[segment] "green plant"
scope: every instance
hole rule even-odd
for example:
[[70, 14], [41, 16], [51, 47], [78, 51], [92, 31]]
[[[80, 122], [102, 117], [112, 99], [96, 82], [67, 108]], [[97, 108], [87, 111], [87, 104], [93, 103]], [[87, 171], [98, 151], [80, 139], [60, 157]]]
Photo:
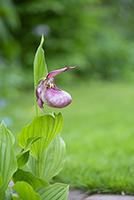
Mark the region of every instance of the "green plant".
[[[15, 139], [12, 133], [8, 130], [3, 121], [0, 125], [0, 200], [6, 199], [10, 200], [11, 199], [32, 200], [30, 199], [41, 200], [51, 200], [49, 199], [58, 200], [63, 200], [67, 199], [69, 186], [65, 184], [57, 183], [50, 185], [51, 179], [60, 172], [64, 163], [65, 159], [65, 155], [66, 151], [64, 142], [60, 135], [63, 125], [63, 118], [61, 113], [55, 114], [56, 113], [48, 114], [38, 115], [38, 104], [42, 109], [43, 107], [43, 103], [40, 94], [40, 90], [45, 96], [44, 92], [47, 90], [47, 92], [56, 93], [61, 100], [62, 106], [58, 103], [59, 107], [64, 107], [71, 103], [70, 98], [72, 97], [64, 91], [58, 89], [54, 84], [54, 82], [50, 84], [49, 83], [53, 78], [56, 75], [73, 67], [64, 68], [60, 70], [53, 71], [47, 74], [47, 69], [44, 56], [44, 51], [42, 47], [44, 40], [43, 36], [40, 45], [37, 50], [34, 61], [34, 77], [35, 93], [36, 115], [32, 122], [28, 125], [22, 128], [22, 129], [18, 135], [18, 142], [22, 149], [20, 153], [16, 155], [13, 150], [13, 146]], [[64, 104], [64, 94], [67, 94], [69, 97], [69, 102]], [[44, 84], [44, 80], [47, 80], [47, 86], [42, 84]], [[42, 102], [41, 107], [38, 101]], [[10, 187], [12, 183], [14, 184], [12, 188]], [[52, 99], [47, 99], [47, 103], [49, 101]], [[17, 192], [14, 195], [13, 190]], [[39, 87], [41, 82], [42, 88]], [[53, 107], [55, 106], [49, 105]]]

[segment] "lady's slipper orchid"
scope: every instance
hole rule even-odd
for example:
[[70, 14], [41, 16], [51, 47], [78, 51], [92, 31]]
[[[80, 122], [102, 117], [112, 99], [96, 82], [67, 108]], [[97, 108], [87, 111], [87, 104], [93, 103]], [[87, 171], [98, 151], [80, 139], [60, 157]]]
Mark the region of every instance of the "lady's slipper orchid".
[[69, 69], [73, 69], [77, 67], [79, 65], [77, 65], [73, 67], [66, 67], [58, 70], [52, 71], [49, 73], [43, 81], [41, 81], [37, 87], [36, 93], [37, 99], [37, 103], [40, 108], [43, 108], [43, 105], [44, 103], [51, 107], [60, 108], [66, 107], [67, 106], [71, 103], [72, 99], [69, 93], [66, 92], [57, 88], [54, 82], [54, 77], [62, 72], [63, 72]]

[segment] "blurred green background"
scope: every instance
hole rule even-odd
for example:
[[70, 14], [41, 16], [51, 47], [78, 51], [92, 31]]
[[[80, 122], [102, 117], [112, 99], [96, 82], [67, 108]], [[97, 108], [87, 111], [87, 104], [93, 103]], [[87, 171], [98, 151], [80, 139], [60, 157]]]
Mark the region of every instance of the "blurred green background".
[[[55, 81], [58, 87], [65, 89], [72, 95], [73, 101], [70, 106], [61, 110], [55, 110], [63, 113], [65, 123], [62, 135], [67, 145], [67, 160], [64, 169], [57, 178], [61, 181], [66, 182], [75, 187], [80, 187], [87, 190], [92, 193], [97, 192], [134, 194], [133, 168], [134, 164], [133, 142], [134, 138], [133, 116], [134, 88], [133, 86], [134, 80], [134, 0], [30, 0], [0, 0], [0, 122], [3, 118], [9, 128], [16, 137], [21, 128], [29, 123], [35, 115], [33, 91], [33, 62], [35, 53], [40, 41], [42, 33], [45, 37], [45, 42], [44, 47], [46, 60], [49, 72], [53, 70], [68, 66], [73, 66], [79, 63], [79, 66], [75, 70], [71, 70], [55, 77]], [[54, 110], [47, 107], [44, 109], [48, 112]]]
[[79, 63], [79, 67], [68, 76], [66, 72], [63, 80], [62, 76], [58, 77], [58, 81], [65, 84], [70, 84], [75, 81], [96, 79], [111, 80], [118, 79], [129, 80], [133, 80], [134, 68], [134, 58], [133, 54], [134, 48], [134, 31], [133, 27], [134, 21], [134, 0], [87, 0], [48, 0], [50, 1], [42, 0], [1, 0], [0, 3], [0, 94], [5, 92], [5, 88], [14, 87], [22, 89], [30, 88], [33, 86], [32, 73], [34, 55], [40, 41], [41, 35], [44, 34], [45, 38], [45, 43], [46, 59], [49, 71], [67, 66], [72, 66]]

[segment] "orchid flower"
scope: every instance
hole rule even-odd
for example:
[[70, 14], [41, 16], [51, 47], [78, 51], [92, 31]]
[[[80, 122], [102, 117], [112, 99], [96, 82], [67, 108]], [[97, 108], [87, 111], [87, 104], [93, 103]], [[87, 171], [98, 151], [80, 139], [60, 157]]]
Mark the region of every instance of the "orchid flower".
[[63, 72], [69, 69], [73, 69], [77, 67], [78, 65], [71, 67], [67, 67], [57, 70], [51, 71], [46, 77], [43, 81], [41, 81], [37, 87], [36, 93], [37, 99], [37, 103], [40, 108], [43, 108], [43, 105], [44, 103], [51, 107], [60, 108], [62, 108], [68, 106], [72, 101], [72, 99], [69, 93], [66, 92], [57, 88], [54, 82], [54, 77], [62, 72]]

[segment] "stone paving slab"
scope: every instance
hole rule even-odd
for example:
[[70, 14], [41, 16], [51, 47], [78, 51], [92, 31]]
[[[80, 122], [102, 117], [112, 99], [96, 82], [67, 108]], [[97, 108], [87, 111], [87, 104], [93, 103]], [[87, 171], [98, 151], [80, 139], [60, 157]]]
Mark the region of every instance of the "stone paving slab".
[[68, 199], [66, 200], [84, 200], [89, 196], [88, 193], [83, 191], [79, 189], [74, 189], [76, 190], [69, 190], [69, 191]]
[[100, 194], [96, 194], [89, 196], [88, 192], [83, 191], [79, 189], [74, 189], [76, 190], [69, 190], [69, 192], [68, 199], [66, 200], [134, 200], [134, 196], [122, 195], [116, 195]]
[[82, 200], [134, 200], [134, 196], [122, 195], [110, 195], [98, 194], [100, 195], [94, 194], [96, 195], [92, 195]]

